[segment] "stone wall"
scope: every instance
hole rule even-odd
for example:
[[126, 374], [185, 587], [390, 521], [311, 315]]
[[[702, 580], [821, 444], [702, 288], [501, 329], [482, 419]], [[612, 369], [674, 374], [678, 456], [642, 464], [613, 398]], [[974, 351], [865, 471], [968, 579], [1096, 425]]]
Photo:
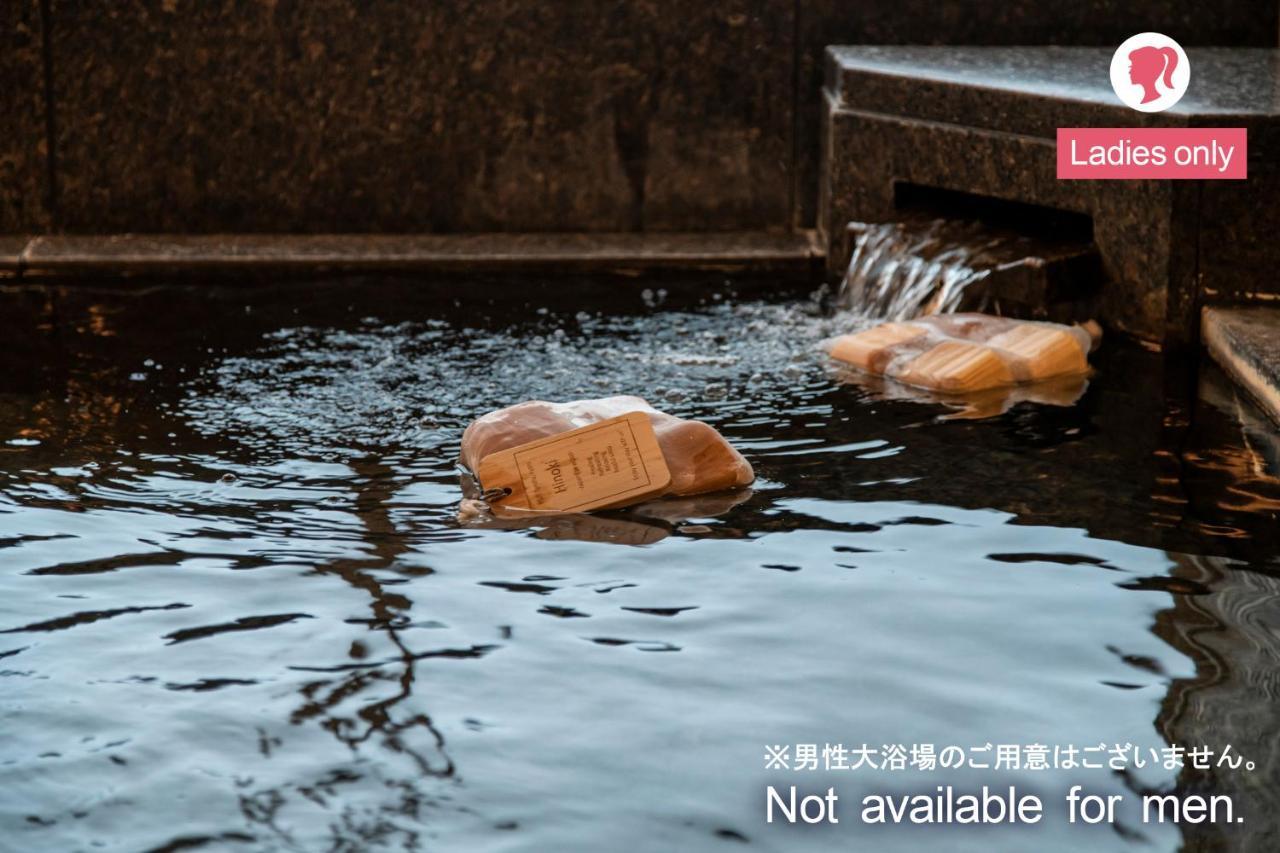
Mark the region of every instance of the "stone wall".
[[1115, 43], [1135, 31], [1156, 27], [1189, 44], [1276, 44], [1280, 2], [1264, 0], [1041, 3], [1030, 0], [731, 0], [710, 4], [655, 0], [440, 0], [408, 3], [389, 0], [116, 0], [11, 0], [1, 5], [0, 106], [8, 130], [0, 136], [0, 234], [48, 232], [372, 232], [781, 230], [814, 223], [822, 47], [831, 43]]
[[0, 235], [47, 228], [50, 224], [48, 214], [48, 155], [46, 139], [42, 16], [38, 0], [8, 0], [0, 5], [0, 33], [5, 33], [5, 45], [0, 50]]

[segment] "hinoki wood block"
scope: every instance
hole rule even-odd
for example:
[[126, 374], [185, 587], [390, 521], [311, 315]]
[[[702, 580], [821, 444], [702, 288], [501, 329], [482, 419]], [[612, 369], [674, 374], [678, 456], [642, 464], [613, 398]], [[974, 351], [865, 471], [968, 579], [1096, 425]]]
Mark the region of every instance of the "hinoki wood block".
[[1018, 320], [978, 314], [958, 314], [927, 317], [902, 323], [886, 323], [856, 334], [841, 336], [829, 342], [828, 354], [873, 375], [882, 375], [912, 386], [947, 393], [964, 394], [1058, 377], [1082, 375], [1089, 371], [1087, 356], [1100, 334], [1095, 328]]
[[751, 465], [712, 427], [702, 422], [678, 418], [655, 409], [638, 396], [617, 396], [607, 398], [558, 403], [530, 401], [486, 414], [467, 427], [462, 438], [461, 461], [473, 473], [486, 471], [485, 460], [520, 446], [634, 413], [642, 413], [651, 424], [671, 479], [660, 495], [687, 496], [746, 486], [755, 480]]

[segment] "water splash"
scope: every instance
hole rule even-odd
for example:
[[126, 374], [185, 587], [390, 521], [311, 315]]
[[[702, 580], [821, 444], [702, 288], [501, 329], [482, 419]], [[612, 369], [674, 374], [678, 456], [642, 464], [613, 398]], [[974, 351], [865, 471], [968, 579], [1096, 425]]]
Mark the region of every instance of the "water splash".
[[994, 230], [978, 222], [940, 219], [869, 224], [850, 223], [850, 231], [856, 235], [850, 262], [836, 298], [836, 307], [866, 319], [898, 321], [926, 315], [985, 309], [985, 295], [972, 300], [971, 286], [994, 273], [1032, 262], [1030, 241], [1014, 233]]
[[713, 422], [750, 401], [793, 399], [809, 388], [816, 393], [830, 386], [820, 340], [850, 330], [849, 318], [826, 316], [816, 301], [779, 304], [723, 300], [693, 311], [654, 311], [617, 315], [547, 311], [509, 325], [464, 325], [436, 319], [388, 323], [372, 317], [343, 328], [292, 324], [265, 334], [251, 354], [227, 357], [194, 373], [192, 393], [178, 407], [200, 433], [212, 436], [233, 433], [248, 446], [271, 448], [285, 441], [298, 456], [343, 459], [352, 453], [396, 447], [427, 453], [452, 444], [472, 418], [524, 399], [565, 400], [619, 393], [638, 394], [664, 410]]

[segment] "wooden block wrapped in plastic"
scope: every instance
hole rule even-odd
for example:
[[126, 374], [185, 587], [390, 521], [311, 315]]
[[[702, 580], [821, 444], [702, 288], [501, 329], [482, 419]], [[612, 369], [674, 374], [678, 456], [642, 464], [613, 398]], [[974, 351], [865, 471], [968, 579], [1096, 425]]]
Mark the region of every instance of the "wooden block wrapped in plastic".
[[910, 359], [898, 364], [890, 364], [885, 374], [908, 385], [953, 393], [963, 393], [1007, 386], [1016, 382], [1013, 370], [994, 350], [980, 344], [957, 340], [943, 340]]
[[1087, 356], [1101, 335], [1096, 325], [1069, 326], [977, 314], [957, 314], [926, 317], [903, 323], [887, 323], [855, 334], [838, 337], [828, 343], [829, 355], [874, 376], [882, 375], [911, 386], [949, 394], [966, 394], [1061, 377], [1086, 375], [1089, 369]]
[[907, 343], [927, 333], [925, 328], [916, 324], [888, 322], [857, 334], [841, 336], [832, 341], [829, 351], [832, 357], [851, 364], [869, 373], [883, 374], [889, 357], [897, 346]]
[[[531, 401], [486, 414], [469, 425], [462, 437], [460, 462], [478, 478], [480, 489], [508, 486], [510, 498], [497, 504], [503, 509], [560, 512], [616, 507], [664, 496], [687, 496], [743, 487], [755, 481], [751, 464], [713, 428], [702, 422], [678, 418], [655, 409], [638, 396], [617, 396], [607, 398], [558, 403]], [[593, 478], [608, 478], [627, 468], [628, 436], [634, 436], [637, 466], [643, 466], [646, 435], [626, 431], [619, 448], [601, 445], [578, 452], [568, 446], [552, 460], [559, 463], [554, 469], [543, 463], [547, 492], [574, 491], [575, 480], [580, 493], [590, 495], [590, 500], [574, 505], [568, 497], [558, 502], [559, 495], [538, 496], [539, 485], [527, 481], [538, 472], [520, 467], [526, 463], [518, 459], [506, 467], [510, 476], [503, 477], [508, 456], [550, 438], [588, 432], [587, 427], [633, 423], [637, 417], [660, 449], [659, 472], [652, 477], [649, 492], [627, 490], [622, 499], [609, 501], [608, 494], [591, 492]]]

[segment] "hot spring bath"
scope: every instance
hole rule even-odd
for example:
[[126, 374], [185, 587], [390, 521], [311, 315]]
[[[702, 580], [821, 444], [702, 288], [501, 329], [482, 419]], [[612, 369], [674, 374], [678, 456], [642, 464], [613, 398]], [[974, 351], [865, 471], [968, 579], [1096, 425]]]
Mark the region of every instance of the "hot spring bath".
[[[863, 796], [1016, 788], [1046, 803], [1041, 825], [966, 827], [947, 836], [949, 849], [1173, 849], [1231, 838], [1232, 827], [1141, 823], [1140, 795], [1167, 791], [1231, 795], [1244, 820], [1270, 825], [1269, 790], [1280, 778], [1275, 745], [1265, 732], [1275, 704], [1278, 481], [1258, 464], [1262, 447], [1237, 418], [1240, 399], [1207, 367], [1198, 380], [1149, 351], [1113, 338], [1099, 352], [1088, 391], [1073, 407], [1021, 403], [991, 420], [941, 419], [947, 410], [862, 389], [829, 367], [815, 344], [841, 324], [808, 304], [742, 295], [718, 280], [616, 284], [609, 314], [557, 288], [524, 288], [516, 301], [396, 281], [240, 287], [11, 287], [0, 294], [4, 328], [22, 356], [0, 378], [0, 773], [6, 792], [0, 847], [13, 850], [588, 849], [613, 836], [635, 849], [917, 849], [933, 837], [927, 828], [865, 826], [852, 819]], [[524, 399], [561, 399], [633, 393], [676, 415], [710, 422], [750, 459], [758, 476], [752, 492], [604, 513], [585, 522], [524, 529], [470, 529], [456, 524], [458, 437], [475, 415]], [[766, 824], [764, 790], [838, 791], [852, 818], [836, 826]], [[1230, 746], [1256, 769], [1199, 773], [1148, 759], [1171, 744]], [[1124, 797], [1116, 824], [1068, 823], [1065, 796], [1078, 783], [1091, 795]], [[1098, 746], [1137, 749], [1144, 767], [1088, 769]], [[1049, 764], [997, 762], [1000, 745], [1044, 746]], [[964, 766], [917, 763], [926, 747], [964, 749]], [[1079, 749], [1074, 767], [1054, 766], [1054, 750]]]

